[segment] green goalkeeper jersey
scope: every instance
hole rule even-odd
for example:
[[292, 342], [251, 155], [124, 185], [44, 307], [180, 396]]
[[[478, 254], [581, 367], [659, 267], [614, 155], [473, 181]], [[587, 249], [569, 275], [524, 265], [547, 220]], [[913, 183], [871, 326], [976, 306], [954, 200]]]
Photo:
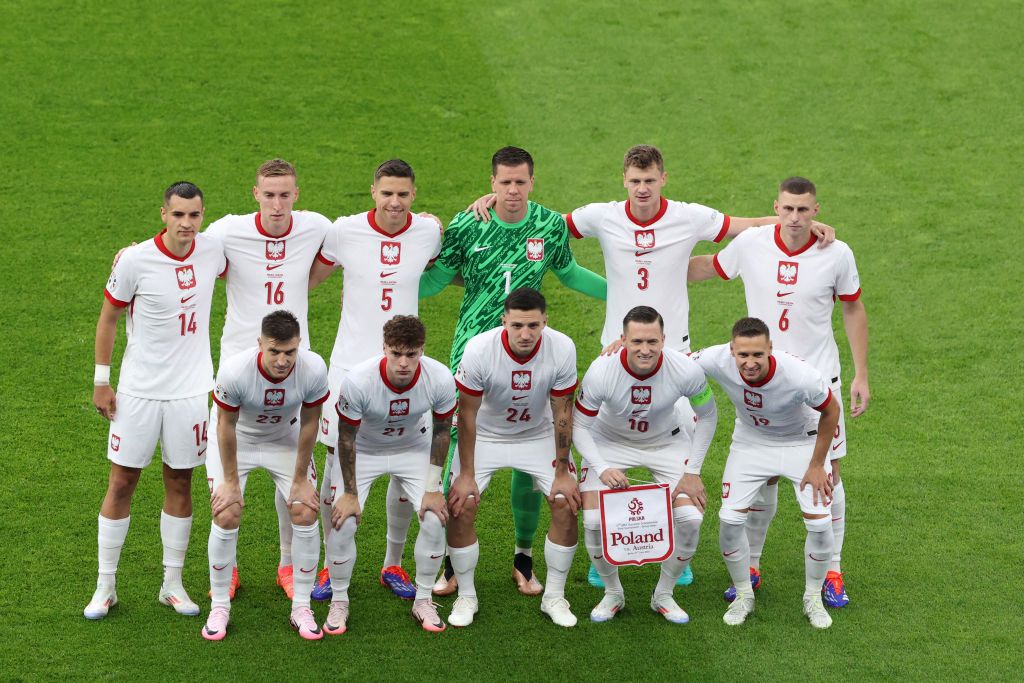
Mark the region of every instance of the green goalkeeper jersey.
[[504, 301], [509, 292], [520, 287], [539, 289], [544, 275], [549, 269], [558, 273], [573, 267], [575, 262], [568, 244], [568, 233], [563, 215], [530, 201], [524, 220], [514, 224], [502, 222], [492, 210], [490, 222], [480, 222], [471, 211], [459, 213], [445, 231], [438, 264], [448, 270], [461, 273], [465, 287], [450, 358], [450, 368], [456, 369], [468, 340], [482, 332], [500, 325]]

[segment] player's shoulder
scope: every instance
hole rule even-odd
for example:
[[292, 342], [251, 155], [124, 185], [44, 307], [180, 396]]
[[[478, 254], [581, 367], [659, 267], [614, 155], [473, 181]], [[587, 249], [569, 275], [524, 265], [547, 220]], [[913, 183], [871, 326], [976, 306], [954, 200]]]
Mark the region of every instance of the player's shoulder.
[[531, 201], [529, 204], [529, 214], [533, 216], [535, 222], [539, 225], [565, 226], [565, 220], [562, 213], [549, 208], [545, 206]]
[[341, 231], [356, 229], [360, 227], [364, 227], [369, 230], [368, 211], [364, 211], [356, 214], [347, 215], [343, 215], [336, 218], [331, 225], [333, 229]]
[[445, 238], [453, 237], [468, 229], [475, 229], [482, 223], [472, 211], [460, 211], [453, 217], [445, 231]]
[[259, 348], [255, 346], [238, 352], [222, 359], [218, 374], [218, 378], [229, 379], [236, 379], [242, 375], [257, 362], [259, 352]]
[[327, 229], [331, 225], [331, 221], [325, 216], [317, 212], [308, 210], [294, 210], [293, 215], [296, 225], [301, 227], [317, 229], [322, 231]]
[[787, 383], [804, 385], [808, 383], [815, 384], [823, 379], [822, 375], [811, 363], [800, 357], [785, 351], [772, 351], [776, 362], [777, 372], [783, 375]]
[[725, 344], [713, 345], [694, 352], [690, 355], [690, 359], [705, 369], [724, 365], [727, 359], [731, 358], [731, 351], [728, 343]]
[[464, 352], [470, 351], [476, 353], [485, 351], [495, 344], [500, 343], [499, 340], [503, 327], [499, 326], [476, 334], [467, 341]]
[[454, 381], [453, 377], [448, 367], [444, 363], [425, 355], [420, 358], [420, 363], [423, 368], [422, 373], [432, 382], [441, 382]]
[[246, 225], [255, 225], [254, 213], [248, 214], [227, 214], [210, 223], [207, 227], [201, 234], [205, 234], [215, 236], [219, 236], [227, 234], [241, 226]]
[[753, 247], [776, 242], [774, 237], [776, 228], [776, 224], [769, 224], [760, 226], [754, 226], [743, 231], [732, 240], [731, 244], [735, 244], [741, 247]]
[[327, 364], [319, 354], [309, 349], [299, 347], [298, 352], [298, 359], [301, 364], [308, 369], [317, 373], [327, 373]]
[[566, 334], [549, 326], [544, 328], [542, 333], [546, 343], [550, 343], [553, 347], [561, 349], [572, 349], [575, 353], [575, 344], [571, 338]]
[[374, 377], [375, 375], [379, 377], [379, 367], [383, 358], [383, 354], [377, 354], [372, 357], [365, 360], [353, 366], [346, 375], [353, 381], [364, 382]]

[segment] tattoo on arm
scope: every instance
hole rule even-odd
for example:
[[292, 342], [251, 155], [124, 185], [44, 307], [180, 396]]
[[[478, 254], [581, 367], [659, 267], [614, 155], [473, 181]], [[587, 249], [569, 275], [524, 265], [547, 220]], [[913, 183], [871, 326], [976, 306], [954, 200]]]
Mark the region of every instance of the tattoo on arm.
[[345, 493], [357, 494], [355, 479], [356, 458], [355, 443], [356, 429], [342, 422], [339, 426], [339, 435], [338, 450], [340, 467], [343, 480]]
[[452, 417], [450, 416], [442, 420], [433, 419], [433, 431], [431, 452], [430, 459], [431, 464], [443, 468], [446, 460], [450, 442], [450, 432], [452, 424]]
[[566, 463], [570, 457], [570, 449], [572, 433], [572, 394], [561, 397], [551, 397], [551, 404], [555, 427], [556, 437], [556, 459]]

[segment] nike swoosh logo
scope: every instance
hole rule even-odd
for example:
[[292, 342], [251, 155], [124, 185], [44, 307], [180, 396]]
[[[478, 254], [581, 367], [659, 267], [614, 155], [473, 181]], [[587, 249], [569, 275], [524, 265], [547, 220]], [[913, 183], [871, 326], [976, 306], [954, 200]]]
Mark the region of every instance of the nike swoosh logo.
[[380, 276], [382, 278], [386, 278], [391, 276], [397, 273], [397, 271], [385, 272], [381, 271]]
[[482, 251], [491, 248], [489, 244], [488, 246], [481, 246], [474, 248], [474, 253]]
[[603, 555], [598, 555], [596, 556], [592, 556], [594, 560], [595, 559], [602, 559], [603, 557]]
[[739, 549], [737, 547], [737, 549], [727, 553], [723, 552], [723, 557], [728, 557], [738, 552]]
[[311, 568], [307, 569], [300, 567], [300, 572], [306, 574], [313, 572], [316, 568], [316, 567]]
[[212, 568], [216, 571], [220, 571], [226, 568], [229, 565], [226, 563], [220, 566], [214, 565], [212, 565]]
[[827, 561], [830, 558], [825, 558], [819, 559], [814, 557], [812, 553], [808, 553], [808, 556], [812, 561], [821, 562]]
[[181, 297], [180, 301], [182, 302], [180, 303], [185, 303], [187, 302], [196, 296], [196, 293], [192, 295], [187, 297]]
[[197, 455], [197, 457], [202, 457], [207, 451], [207, 449], [205, 447], [204, 449], [200, 451]]
[[840, 442], [832, 446], [832, 451], [836, 451], [844, 442], [845, 441], [840, 441]]
[[635, 251], [635, 256], [637, 257], [645, 255], [650, 253], [654, 250], [646, 250], [644, 251]]
[[529, 395], [525, 395], [523, 396], [513, 396], [513, 401], [529, 398]]
[[794, 292], [777, 292], [776, 296], [779, 298], [791, 295]]
[[444, 555], [442, 554], [431, 554], [430, 557], [430, 559], [437, 559], [442, 557]]
[[281, 264], [271, 265], [267, 264], [269, 265], [266, 265], [266, 270], [269, 271], [274, 270], [281, 267], [286, 264]]
[[347, 563], [351, 560], [345, 560], [343, 561], [335, 561], [332, 563], [336, 566], [339, 566]]

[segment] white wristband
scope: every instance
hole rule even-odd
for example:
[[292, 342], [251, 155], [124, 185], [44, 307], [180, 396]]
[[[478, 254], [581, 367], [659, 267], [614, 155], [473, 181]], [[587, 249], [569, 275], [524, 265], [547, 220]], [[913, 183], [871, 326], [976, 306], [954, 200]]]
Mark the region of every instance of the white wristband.
[[106, 365], [96, 364], [94, 374], [94, 385], [99, 386], [108, 386], [110, 383], [110, 373], [111, 369], [110, 365]]
[[428, 465], [428, 470], [425, 485], [425, 489], [427, 493], [437, 492], [441, 490], [441, 479], [443, 472], [442, 467], [441, 467], [432, 464]]

